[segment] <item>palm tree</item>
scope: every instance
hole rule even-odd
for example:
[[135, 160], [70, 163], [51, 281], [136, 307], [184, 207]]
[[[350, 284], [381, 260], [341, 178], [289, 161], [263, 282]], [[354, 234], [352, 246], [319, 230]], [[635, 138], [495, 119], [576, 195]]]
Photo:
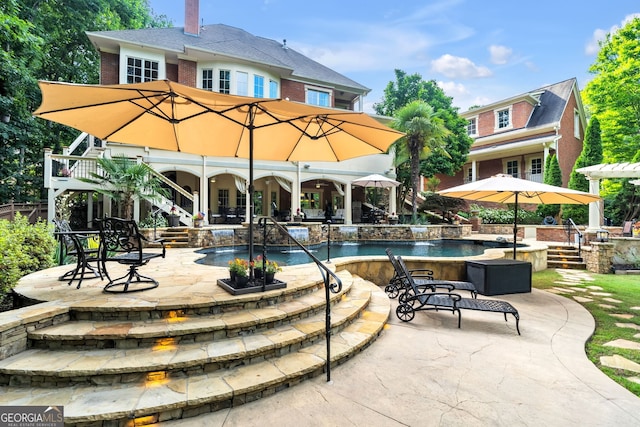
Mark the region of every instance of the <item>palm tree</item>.
[[126, 219], [133, 219], [133, 205], [135, 199], [144, 200], [154, 202], [162, 196], [167, 197], [168, 193], [166, 189], [162, 187], [160, 180], [151, 174], [152, 170], [147, 164], [137, 162], [124, 156], [118, 156], [111, 158], [97, 158], [97, 164], [102, 173], [91, 173], [92, 178], [81, 178], [82, 181], [90, 183], [100, 187], [95, 191], [109, 197], [116, 202], [120, 215]]
[[414, 224], [417, 220], [417, 194], [419, 186], [420, 172], [420, 160], [425, 159], [435, 152], [439, 152], [450, 157], [444, 149], [445, 139], [450, 133], [443, 121], [429, 104], [423, 101], [417, 100], [406, 105], [397, 111], [393, 127], [406, 135], [395, 143], [395, 163], [396, 167], [407, 161], [410, 161], [412, 198], [412, 219]]

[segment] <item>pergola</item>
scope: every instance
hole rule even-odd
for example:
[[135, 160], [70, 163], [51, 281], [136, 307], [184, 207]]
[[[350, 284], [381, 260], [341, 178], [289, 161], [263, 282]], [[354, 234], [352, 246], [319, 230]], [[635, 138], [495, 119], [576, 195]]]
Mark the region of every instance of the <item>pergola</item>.
[[[584, 174], [589, 181], [589, 193], [599, 195], [599, 187], [601, 179], [616, 178], [640, 178], [640, 167], [640, 163], [616, 163], [614, 164], [600, 164], [577, 169], [577, 172]], [[589, 221], [588, 230], [594, 231], [601, 228], [603, 221], [603, 208], [602, 201], [589, 203]], [[635, 185], [640, 185], [640, 179], [630, 181]]]

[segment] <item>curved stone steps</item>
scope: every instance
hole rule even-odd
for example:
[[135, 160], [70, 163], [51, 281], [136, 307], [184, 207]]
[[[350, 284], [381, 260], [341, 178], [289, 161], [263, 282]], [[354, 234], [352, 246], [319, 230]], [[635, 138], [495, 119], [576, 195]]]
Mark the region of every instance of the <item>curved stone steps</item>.
[[[5, 401], [18, 405], [37, 405], [47, 402], [65, 406], [65, 425], [128, 425], [159, 422], [193, 416], [244, 403], [271, 395], [279, 390], [292, 386], [305, 379], [322, 374], [325, 368], [326, 347], [323, 339], [311, 345], [283, 355], [265, 360], [245, 359], [229, 369], [219, 369], [213, 372], [172, 376], [152, 369], [143, 384], [92, 385], [74, 385], [52, 388], [36, 388], [12, 386], [0, 386], [0, 393]], [[390, 312], [390, 302], [382, 290], [374, 284], [357, 279], [352, 290], [367, 289], [371, 296], [366, 307], [360, 307], [361, 315], [331, 337], [332, 365], [346, 361], [373, 341], [383, 329]], [[332, 323], [340, 322], [340, 305], [351, 296], [346, 294], [332, 312]]]
[[[231, 310], [224, 310], [221, 314], [201, 315], [194, 315], [154, 318], [148, 320], [130, 321], [112, 320], [100, 321], [84, 320], [67, 322], [29, 332], [28, 336], [34, 348], [66, 349], [89, 348], [116, 348], [127, 349], [163, 345], [167, 338], [173, 338], [173, 344], [184, 342], [199, 342], [240, 336], [272, 328], [285, 323], [311, 316], [324, 311], [325, 297], [324, 288], [319, 288], [314, 292], [295, 299], [269, 305], [263, 308], [254, 308]], [[351, 276], [341, 271], [342, 292], [330, 294], [331, 304], [335, 305], [350, 292], [352, 284]]]
[[[275, 357], [324, 339], [325, 316], [324, 311], [297, 321], [266, 329], [259, 333], [239, 334], [233, 337], [186, 343], [175, 342], [171, 339], [161, 340], [153, 347], [85, 350], [81, 348], [71, 350], [31, 349], [5, 360], [0, 361], [0, 383], [15, 385], [36, 385], [46, 387], [57, 387], [75, 383], [103, 384], [132, 383], [136, 381], [145, 381], [151, 365], [154, 371], [163, 371], [172, 375], [209, 372], [234, 366], [238, 360]], [[350, 289], [349, 295], [343, 297], [331, 310], [332, 331], [339, 331], [364, 311], [370, 302], [372, 291], [371, 285], [361, 279], [356, 279]], [[77, 333], [81, 335], [86, 332], [81, 328], [77, 328]], [[68, 330], [64, 337], [71, 335]], [[220, 319], [214, 319], [218, 324]]]

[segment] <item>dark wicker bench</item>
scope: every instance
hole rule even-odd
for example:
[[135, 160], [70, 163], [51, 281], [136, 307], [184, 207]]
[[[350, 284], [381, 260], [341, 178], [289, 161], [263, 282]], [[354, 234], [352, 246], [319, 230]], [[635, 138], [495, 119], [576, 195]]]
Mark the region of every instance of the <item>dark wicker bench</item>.
[[496, 312], [504, 314], [505, 321], [507, 321], [507, 314], [513, 315], [515, 319], [518, 335], [520, 335], [519, 326], [519, 313], [509, 302], [498, 300], [489, 300], [468, 298], [464, 298], [455, 293], [440, 293], [429, 290], [424, 290], [420, 289], [406, 268], [401, 259], [399, 263], [404, 275], [403, 279], [410, 290], [400, 295], [399, 300], [399, 304], [396, 310], [397, 317], [402, 321], [407, 322], [413, 320], [416, 311], [439, 310], [448, 310], [458, 315], [458, 328], [461, 327], [461, 309], [489, 312]]

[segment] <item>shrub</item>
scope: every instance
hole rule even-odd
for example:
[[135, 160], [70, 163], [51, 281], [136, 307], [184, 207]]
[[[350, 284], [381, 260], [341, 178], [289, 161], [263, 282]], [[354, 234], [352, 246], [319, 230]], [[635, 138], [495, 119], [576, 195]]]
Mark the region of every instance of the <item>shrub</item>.
[[48, 268], [54, 265], [54, 256], [56, 249], [56, 242], [52, 232], [52, 228], [46, 221], [39, 221], [35, 224], [31, 225], [24, 216], [17, 214], [14, 221], [0, 220], [0, 300], [16, 285], [21, 277], [32, 272]]
[[[487, 224], [513, 224], [514, 220], [514, 212], [513, 207], [502, 209], [495, 209], [487, 208], [477, 205], [471, 205], [471, 210], [479, 210], [478, 216], [482, 219], [482, 223]], [[533, 225], [541, 224], [542, 220], [538, 213], [529, 211], [519, 208], [518, 211], [518, 224]]]

